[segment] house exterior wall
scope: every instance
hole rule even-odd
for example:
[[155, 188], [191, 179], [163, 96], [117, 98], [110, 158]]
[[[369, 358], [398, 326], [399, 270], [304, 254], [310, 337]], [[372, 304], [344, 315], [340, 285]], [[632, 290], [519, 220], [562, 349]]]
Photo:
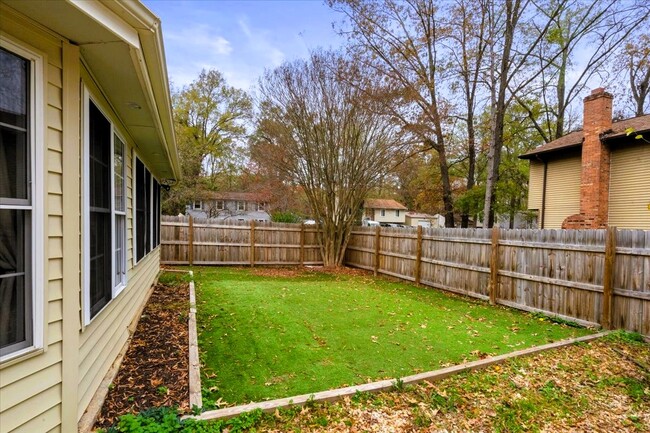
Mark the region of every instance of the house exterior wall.
[[[0, 3], [0, 37], [43, 56], [43, 141], [35, 143], [44, 157], [43, 172], [34, 179], [43, 183], [44, 197], [42, 202], [34, 202], [34, 207], [44, 208], [44, 250], [45, 260], [43, 272], [44, 310], [43, 348], [0, 364], [0, 432], [77, 432], [77, 425], [98, 387], [132, 332], [140, 311], [147, 299], [159, 270], [159, 248], [155, 248], [137, 264], [133, 264], [134, 244], [133, 201], [134, 193], [132, 172], [134, 144], [87, 71], [82, 68], [79, 48]], [[90, 323], [82, 324], [84, 294], [82, 289], [83, 237], [81, 195], [83, 182], [82, 167], [83, 148], [80, 132], [83, 117], [81, 83], [90, 91], [125, 142], [126, 168], [127, 284]]]
[[650, 229], [650, 144], [642, 144], [618, 149], [611, 151], [611, 166], [609, 192], [609, 225], [622, 228]]
[[406, 214], [407, 210], [403, 209], [398, 210], [400, 215], [396, 215], [396, 209], [384, 209], [386, 215], [382, 216], [381, 213], [381, 209], [373, 209], [373, 220], [382, 223], [388, 223], [405, 224], [406, 218]]
[[562, 228], [563, 221], [569, 216], [580, 212], [580, 182], [581, 160], [580, 155], [551, 161], [548, 162], [547, 171], [546, 198], [544, 217], [544, 224], [543, 228], [547, 229]]
[[[259, 206], [262, 204], [256, 201], [236, 200], [208, 200], [201, 202], [201, 208], [202, 212], [209, 217], [216, 218], [243, 219], [244, 220], [260, 220], [269, 221], [271, 220], [270, 216], [266, 211], [264, 206]], [[218, 202], [223, 202], [223, 209], [217, 209]], [[243, 203], [243, 211], [239, 207], [239, 203]]]
[[63, 359], [63, 250], [62, 246], [63, 226], [63, 192], [62, 188], [63, 156], [63, 120], [62, 111], [63, 89], [63, 41], [43, 31], [4, 5], [0, 5], [0, 37], [26, 49], [41, 54], [43, 58], [43, 76], [39, 78], [43, 81], [43, 101], [35, 101], [43, 103], [44, 142], [36, 144], [44, 159], [44, 170], [34, 181], [40, 181], [44, 190], [44, 203], [33, 203], [44, 207], [45, 219], [44, 247], [45, 259], [43, 282], [44, 312], [43, 349], [5, 363], [0, 366], [0, 432], [19, 431], [31, 432], [40, 431], [61, 431]]
[[542, 162], [531, 160], [529, 168], [529, 178], [528, 201], [528, 210], [542, 210], [544, 173], [544, 163]]

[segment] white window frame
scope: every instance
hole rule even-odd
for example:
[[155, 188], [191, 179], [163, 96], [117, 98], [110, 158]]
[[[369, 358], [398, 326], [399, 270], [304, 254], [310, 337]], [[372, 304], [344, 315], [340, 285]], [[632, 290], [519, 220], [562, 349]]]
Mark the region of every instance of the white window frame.
[[[83, 136], [83, 177], [82, 182], [83, 188], [82, 211], [83, 230], [82, 235], [83, 242], [82, 249], [82, 304], [83, 327], [88, 325], [106, 309], [126, 287], [128, 283], [128, 272], [126, 268], [127, 258], [127, 242], [128, 238], [127, 229], [127, 215], [128, 205], [126, 201], [126, 157], [128, 149], [128, 144], [117, 130], [111, 116], [107, 115], [107, 111], [99, 100], [93, 96], [85, 84], [82, 88], [83, 112]], [[89, 148], [90, 144], [89, 139], [89, 113], [91, 100], [110, 125], [110, 188], [111, 198], [110, 202], [111, 238], [111, 299], [91, 318], [90, 293], [90, 201], [89, 179], [90, 173]], [[124, 243], [124, 255], [123, 264], [125, 269], [124, 281], [117, 282], [115, 274], [116, 264], [114, 253], [116, 244], [115, 210], [114, 141], [116, 134], [124, 145], [124, 187], [125, 210], [123, 214], [125, 218]]]
[[[244, 201], [237, 201], [237, 211], [246, 211], [246, 202]], [[241, 203], [241, 207], [240, 205]]]
[[3, 208], [19, 210], [26, 210], [31, 212], [31, 241], [30, 245], [31, 267], [31, 287], [26, 289], [31, 293], [31, 345], [6, 354], [0, 357], [0, 364], [21, 357], [37, 350], [44, 349], [44, 337], [46, 325], [45, 314], [45, 306], [46, 300], [44, 291], [47, 286], [44, 270], [45, 260], [44, 244], [45, 232], [45, 192], [44, 181], [47, 177], [44, 170], [44, 152], [45, 146], [44, 125], [45, 121], [44, 110], [44, 87], [43, 56], [38, 53], [5, 38], [0, 35], [0, 47], [17, 55], [24, 58], [30, 62], [30, 92], [29, 105], [30, 111], [29, 126], [30, 134], [29, 138], [31, 187], [31, 204], [27, 206], [3, 206]]
[[224, 200], [217, 200], [216, 203], [216, 210], [224, 210], [225, 208], [225, 204]]
[[385, 215], [385, 209], [381, 209], [380, 212], [380, 216], [384, 217]]
[[[194, 201], [193, 204], [193, 208], [194, 210], [198, 210], [202, 209], [202, 201]], [[198, 202], [198, 206], [197, 208], [197, 204]], [[153, 195], [152, 196], [153, 198]]]
[[[113, 123], [111, 122], [111, 184], [111, 226], [113, 230], [111, 238], [113, 255], [112, 266], [112, 294], [113, 300], [126, 287], [128, 282], [127, 261], [127, 253], [128, 249], [127, 244], [128, 239], [127, 230], [127, 212], [128, 208], [127, 201], [127, 190], [126, 186], [127, 180], [126, 172], [127, 160], [127, 151], [128, 147], [125, 140], [116, 130]], [[120, 211], [116, 210], [115, 195], [115, 136], [123, 143], [123, 165], [122, 169], [123, 180], [122, 189], [124, 204], [124, 211]], [[124, 269], [123, 279], [116, 282], [116, 259], [114, 256], [116, 250], [117, 242], [116, 218], [117, 214], [124, 217], [124, 228], [122, 241], [123, 248], [121, 261]]]
[[398, 217], [400, 216], [400, 210], [395, 210], [395, 216]]

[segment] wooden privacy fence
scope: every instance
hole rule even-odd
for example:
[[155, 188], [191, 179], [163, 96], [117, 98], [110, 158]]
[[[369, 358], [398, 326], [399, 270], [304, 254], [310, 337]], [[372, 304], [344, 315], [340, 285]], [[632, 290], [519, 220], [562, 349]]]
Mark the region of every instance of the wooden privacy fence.
[[[355, 227], [346, 251], [345, 264], [444, 290], [531, 312], [550, 314], [586, 325], [601, 325], [606, 328], [622, 328], [650, 336], [650, 230], [548, 230], [447, 229]], [[322, 259], [318, 243], [316, 226], [291, 224], [209, 220], [162, 216], [161, 226], [161, 264], [228, 265], [321, 265]]]
[[179, 216], [163, 216], [161, 220], [161, 264], [186, 265], [321, 265], [322, 261], [316, 227], [297, 224], [234, 221], [196, 218]]
[[463, 229], [412, 229], [357, 227], [353, 232], [346, 254], [346, 265], [362, 268], [437, 288], [531, 312], [541, 312], [587, 325], [601, 325], [606, 328], [622, 328], [650, 336], [650, 231], [635, 230], [539, 230]]

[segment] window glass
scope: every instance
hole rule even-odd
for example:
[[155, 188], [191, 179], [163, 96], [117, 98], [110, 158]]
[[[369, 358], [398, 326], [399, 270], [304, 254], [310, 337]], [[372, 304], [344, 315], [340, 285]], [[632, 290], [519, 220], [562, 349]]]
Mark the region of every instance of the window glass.
[[114, 148], [113, 159], [114, 183], [114, 224], [115, 242], [114, 267], [115, 271], [114, 280], [114, 287], [119, 287], [126, 284], [126, 216], [125, 183], [124, 179], [125, 167], [125, 163], [124, 159], [125, 153], [125, 145], [117, 135], [114, 135], [113, 144]]
[[32, 322], [31, 244], [32, 216], [31, 203], [29, 118], [30, 114], [29, 105], [30, 97], [29, 90], [31, 62], [4, 49], [0, 49], [0, 301], [0, 355], [5, 355], [29, 346], [33, 343]]
[[111, 157], [110, 153], [111, 145], [111, 125], [91, 100], [89, 106], [89, 198], [90, 210], [89, 226], [90, 248], [89, 254], [90, 288], [90, 314], [92, 319], [112, 298], [112, 264], [111, 241]]
[[124, 160], [124, 151], [125, 145], [116, 134], [114, 137], [114, 183], [115, 205], [115, 211], [121, 212], [125, 212], [126, 208], [125, 197], [124, 168], [125, 165]]
[[146, 225], [146, 212], [147, 208], [146, 204], [145, 187], [145, 174], [146, 170], [144, 164], [138, 159], [136, 159], [136, 242], [136, 261], [142, 260], [146, 253], [146, 247], [145, 242], [148, 229]]
[[29, 170], [28, 121], [29, 112], [28, 108], [29, 92], [28, 79], [30, 62], [1, 48], [0, 51], [0, 156], [2, 160], [0, 184], [0, 203], [28, 204], [24, 202], [19, 202], [15, 200], [29, 200]]

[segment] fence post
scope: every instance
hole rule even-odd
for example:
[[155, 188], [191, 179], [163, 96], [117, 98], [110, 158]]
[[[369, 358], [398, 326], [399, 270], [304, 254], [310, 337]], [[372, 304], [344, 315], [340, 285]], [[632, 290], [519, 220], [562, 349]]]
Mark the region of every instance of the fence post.
[[255, 262], [255, 220], [251, 220], [250, 227], [250, 266], [254, 268]]
[[193, 264], [193, 243], [194, 233], [193, 218], [190, 214], [189, 218], [188, 235], [188, 262], [191, 267]]
[[380, 226], [376, 226], [375, 233], [375, 243], [374, 264], [374, 276], [378, 276], [378, 270], [380, 261], [379, 257], [380, 245]]
[[416, 254], [415, 271], [415, 284], [420, 286], [421, 272], [421, 267], [422, 245], [422, 230], [423, 232], [422, 226], [418, 225], [417, 230]]
[[301, 266], [304, 266], [304, 256], [305, 236], [305, 227], [304, 223], [305, 222], [301, 223], [300, 240], [300, 262]]
[[490, 273], [489, 294], [490, 304], [495, 305], [497, 300], [498, 282], [499, 253], [499, 246], [498, 246], [500, 231], [499, 227], [495, 225], [492, 229], [491, 248], [490, 269]]
[[604, 329], [612, 329], [612, 315], [613, 293], [614, 273], [616, 257], [616, 227], [608, 226], [606, 234], [605, 255], [605, 259], [603, 275], [603, 294], [602, 311], [601, 324]]

